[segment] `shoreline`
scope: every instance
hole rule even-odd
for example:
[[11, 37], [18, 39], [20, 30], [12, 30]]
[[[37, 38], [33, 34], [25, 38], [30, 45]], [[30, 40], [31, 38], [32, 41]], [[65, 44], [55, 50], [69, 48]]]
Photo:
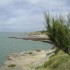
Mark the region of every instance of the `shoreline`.
[[[2, 65], [0, 70], [11, 70], [9, 69], [13, 70], [15, 69], [16, 70], [33, 70], [38, 66], [42, 66], [40, 65], [44, 64], [44, 62], [48, 61], [51, 55], [52, 56], [53, 55], [55, 50], [53, 49], [49, 49], [51, 50], [37, 50], [29, 51], [25, 51], [18, 53], [13, 53], [9, 55], [6, 61], [5, 60], [3, 67]], [[38, 41], [42, 42], [51, 43], [52, 45], [52, 43], [47, 35], [29, 35], [29, 36], [21, 38], [19, 37], [9, 37], [7, 38], [20, 39], [27, 40]]]
[[29, 36], [20, 38], [22, 37], [7, 37], [9, 38], [18, 39], [27, 40], [38, 41], [42, 42], [51, 43], [52, 45], [52, 41], [50, 41], [50, 38], [46, 35], [33, 35]]
[[[53, 55], [54, 53], [54, 49], [49, 49], [51, 50], [39, 50], [27, 51], [26, 53], [26, 51], [18, 53], [13, 53], [10, 55], [8, 57], [4, 64], [5, 65], [1, 68], [5, 68], [2, 70], [6, 69], [4, 70], [12, 68], [16, 68], [16, 70], [17, 70], [17, 67], [23, 68], [20, 70], [33, 70], [35, 67], [40, 66], [46, 61], [48, 61], [49, 57]], [[1, 69], [0, 68], [0, 70], [1, 70]]]

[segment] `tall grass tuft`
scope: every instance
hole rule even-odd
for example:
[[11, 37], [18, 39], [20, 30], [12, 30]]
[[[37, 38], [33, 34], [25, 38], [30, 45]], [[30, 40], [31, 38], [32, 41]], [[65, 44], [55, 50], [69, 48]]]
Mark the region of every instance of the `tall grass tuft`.
[[55, 46], [61, 49], [65, 52], [69, 54], [70, 54], [70, 15], [68, 15], [66, 20], [61, 16], [58, 17], [60, 18], [55, 18], [49, 15], [50, 14], [45, 14], [45, 18], [46, 24], [45, 25], [47, 30], [45, 31], [48, 31], [48, 36], [49, 36], [51, 41], [55, 44]]

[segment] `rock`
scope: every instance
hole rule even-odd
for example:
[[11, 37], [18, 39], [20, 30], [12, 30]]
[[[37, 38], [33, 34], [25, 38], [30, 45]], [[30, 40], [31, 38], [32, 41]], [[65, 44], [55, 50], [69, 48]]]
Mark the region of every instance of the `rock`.
[[39, 41], [43, 42], [52, 43], [50, 40], [50, 38], [46, 35], [31, 35], [33, 36], [28, 36], [23, 38], [17, 37], [7, 37], [10, 38], [19, 39], [28, 40]]
[[25, 56], [26, 54], [25, 50], [24, 52], [22, 52], [21, 51], [20, 56]]
[[17, 53], [12, 53], [11, 56], [14, 57], [19, 57], [19, 54]]
[[8, 60], [11, 61], [14, 59], [14, 58], [10, 56], [9, 58], [8, 56]]
[[[53, 55], [52, 51], [53, 53], [53, 50], [34, 50], [36, 51], [32, 51], [22, 52], [18, 54], [19, 53], [14, 53], [11, 55], [10, 56], [6, 62], [5, 63], [5, 67], [8, 68], [4, 70], [33, 70], [36, 69], [34, 68], [41, 65], [46, 61], [48, 60], [51, 55]], [[48, 53], [52, 53], [48, 55], [47, 56]], [[13, 66], [13, 67], [12, 68], [12, 66]], [[18, 68], [19, 69], [17, 69], [17, 68]], [[21, 68], [22, 69], [20, 69], [20, 68]]]

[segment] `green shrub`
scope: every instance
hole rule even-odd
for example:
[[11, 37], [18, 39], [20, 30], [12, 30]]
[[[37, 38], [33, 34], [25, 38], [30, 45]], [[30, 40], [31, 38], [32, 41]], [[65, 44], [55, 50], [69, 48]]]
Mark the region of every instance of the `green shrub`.
[[30, 54], [32, 54], [32, 52], [27, 53]]
[[16, 67], [16, 65], [15, 64], [12, 64], [8, 65], [8, 67]]
[[56, 20], [53, 16], [52, 19], [49, 14], [47, 15], [46, 13], [45, 16], [46, 24], [45, 24], [48, 34], [47, 34], [50, 38], [50, 39], [55, 45], [56, 46], [64, 51], [69, 54], [70, 54], [70, 24], [69, 26], [70, 22], [69, 21], [70, 17], [69, 16], [67, 21], [64, 21], [66, 20], [62, 17], [56, 18]]
[[36, 70], [70, 70], [70, 56], [62, 51], [61, 50], [56, 54], [58, 55], [55, 55], [48, 60], [48, 61], [44, 63], [44, 65], [37, 67]]

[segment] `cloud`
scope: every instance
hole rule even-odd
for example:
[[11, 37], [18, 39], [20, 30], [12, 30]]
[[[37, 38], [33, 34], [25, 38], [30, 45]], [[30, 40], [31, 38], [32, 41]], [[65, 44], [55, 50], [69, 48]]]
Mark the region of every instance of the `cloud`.
[[4, 7], [11, 4], [12, 2], [12, 0], [0, 0], [0, 7]]
[[54, 15], [58, 14], [56, 15], [63, 14], [64, 16], [67, 15], [70, 10], [69, 0], [56, 0], [58, 1], [54, 0], [3, 0], [1, 1], [0, 2], [0, 31], [27, 31], [25, 32], [29, 31], [33, 31], [42, 30], [45, 28], [44, 25], [44, 17], [43, 13], [46, 11], [47, 13], [48, 11], [53, 15]]

